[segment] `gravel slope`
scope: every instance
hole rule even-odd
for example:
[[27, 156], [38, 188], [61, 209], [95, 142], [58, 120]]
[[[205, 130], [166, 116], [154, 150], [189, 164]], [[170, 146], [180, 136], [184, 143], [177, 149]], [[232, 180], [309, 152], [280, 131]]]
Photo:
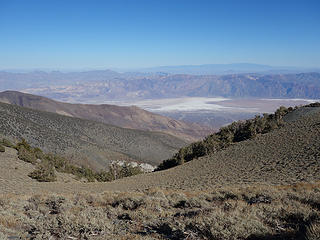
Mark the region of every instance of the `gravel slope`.
[[[252, 183], [273, 184], [277, 184], [282, 185], [305, 181], [306, 182], [320, 181], [320, 115], [318, 112], [288, 123], [283, 127], [268, 134], [262, 135], [253, 140], [246, 141], [236, 144], [225, 150], [217, 153], [211, 156], [204, 157], [175, 168], [164, 171], [131, 177], [108, 183], [49, 183], [25, 182], [25, 183], [1, 185], [0, 192], [14, 192], [18, 193], [29, 192], [64, 192], [69, 193], [83, 191], [96, 192], [111, 191], [131, 191], [158, 188], [196, 190], [215, 188], [221, 186]], [[6, 153], [0, 153], [0, 160], [7, 157]], [[14, 179], [9, 181], [13, 183]], [[7, 166], [0, 166], [3, 168]]]

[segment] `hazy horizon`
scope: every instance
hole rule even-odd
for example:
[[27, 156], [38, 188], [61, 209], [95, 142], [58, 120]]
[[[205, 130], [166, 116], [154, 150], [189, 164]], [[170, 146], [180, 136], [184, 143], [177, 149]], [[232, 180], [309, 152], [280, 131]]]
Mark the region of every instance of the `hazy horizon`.
[[194, 64], [190, 64], [184, 65], [185, 64], [172, 65], [157, 65], [148, 67], [144, 66], [132, 68], [127, 67], [119, 68], [115, 68], [106, 66], [106, 67], [95, 68], [91, 67], [77, 68], [57, 68], [53, 67], [39, 68], [36, 67], [32, 68], [0, 68], [0, 71], [17, 72], [31, 72], [35, 71], [52, 72], [58, 71], [63, 72], [71, 72], [94, 71], [105, 71], [109, 70], [121, 73], [122, 72], [142, 72], [148, 69], [164, 68], [183, 67], [190, 67], [215, 66], [248, 65], [253, 65], [265, 67], [271, 67], [269, 68], [288, 70], [293, 69], [309, 71], [315, 70], [319, 71], [320, 67], [308, 67], [288, 65], [276, 65], [262, 64], [254, 63], [235, 62], [231, 63], [214, 63]]

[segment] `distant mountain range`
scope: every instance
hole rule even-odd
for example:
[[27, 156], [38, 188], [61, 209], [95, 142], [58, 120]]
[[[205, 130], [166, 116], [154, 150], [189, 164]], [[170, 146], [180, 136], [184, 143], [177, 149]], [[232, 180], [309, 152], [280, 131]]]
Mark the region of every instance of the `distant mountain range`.
[[187, 141], [194, 141], [207, 135], [212, 129], [201, 126], [197, 124], [187, 123], [149, 112], [134, 106], [130, 107], [111, 105], [106, 104], [100, 105], [78, 104], [74, 104], [59, 102], [44, 97], [13, 91], [7, 91], [3, 92], [0, 92], [0, 102], [18, 105], [18, 106], [32, 108], [32, 109], [56, 113], [67, 116], [86, 119], [113, 125], [125, 128], [163, 132], [183, 139]]
[[252, 73], [275, 74], [293, 73], [310, 72], [320, 72], [320, 68], [303, 68], [299, 67], [277, 66], [273, 66], [257, 64], [245, 63], [235, 63], [233, 64], [214, 64], [192, 65], [168, 66], [164, 66], [148, 68], [138, 69], [138, 71], [143, 72], [147, 72], [151, 73], [162, 72], [173, 74], [184, 74], [207, 75], [220, 75], [229, 74]]
[[189, 97], [216, 97], [218, 96], [232, 98], [297, 98], [320, 99], [320, 73], [316, 72], [281, 74], [273, 74], [251, 73], [220, 75], [201, 75], [179, 74], [155, 73], [119, 73], [108, 70], [104, 71], [74, 72], [73, 73], [51, 72], [41, 72], [19, 73], [0, 72], [0, 91], [11, 90], [16, 90], [28, 93], [39, 95], [66, 102], [91, 103], [101, 103], [119, 100], [146, 99]]
[[[67, 102], [82, 102], [101, 103], [106, 101], [140, 99], [150, 99], [187, 97], [214, 97], [218, 96], [230, 98], [297, 98], [320, 99], [320, 73], [301, 73], [299, 74], [274, 74], [270, 75], [254, 74], [212, 75], [188, 75], [184, 74], [163, 76], [158, 75], [147, 77], [138, 77], [134, 79], [129, 79], [124, 77], [118, 78], [103, 78], [96, 80], [97, 78], [88, 78], [87, 81], [77, 82], [63, 83], [62, 79], [56, 80], [62, 84], [56, 82], [53, 85], [44, 83], [31, 84], [24, 89], [20, 84], [21, 91], [43, 96]], [[1, 88], [7, 84], [7, 88], [18, 88], [11, 82], [16, 82], [13, 77], [6, 80], [2, 80]], [[68, 75], [62, 75], [60, 76], [68, 80]], [[18, 77], [24, 79], [22, 75]], [[46, 82], [49, 77], [44, 79]], [[22, 84], [26, 85], [22, 80]]]
[[[320, 67], [304, 67], [282, 66], [274, 66], [262, 64], [244, 63], [232, 63], [230, 64], [211, 64], [189, 65], [180, 65], [160, 66], [141, 68], [112, 68], [109, 70], [95, 70], [87, 68], [88, 69], [66, 69], [60, 71], [72, 75], [77, 72], [86, 72], [84, 73], [100, 72], [100, 74], [108, 74], [112, 75], [122, 73], [122, 75], [126, 75], [145, 76], [152, 74], [181, 74], [204, 75], [218, 75], [233, 74], [250, 73], [273, 74], [301, 73], [304, 72], [320, 72]], [[58, 74], [61, 72], [59, 71], [53, 71], [47, 68], [43, 68], [39, 69], [7, 69], [0, 70], [3, 71], [13, 73], [27, 73], [34, 72], [41, 73], [50, 72]]]

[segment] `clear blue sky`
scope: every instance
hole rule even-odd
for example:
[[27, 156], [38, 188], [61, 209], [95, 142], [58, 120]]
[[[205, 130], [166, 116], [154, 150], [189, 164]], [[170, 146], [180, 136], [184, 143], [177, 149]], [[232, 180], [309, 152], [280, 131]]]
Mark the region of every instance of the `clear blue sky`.
[[274, 65], [314, 67], [320, 67], [320, 0], [233, 0], [209, 1], [197, 0], [75, 0], [0, 0], [0, 69], [29, 68], [75, 69], [88, 68], [128, 68], [172, 65], [245, 62]]

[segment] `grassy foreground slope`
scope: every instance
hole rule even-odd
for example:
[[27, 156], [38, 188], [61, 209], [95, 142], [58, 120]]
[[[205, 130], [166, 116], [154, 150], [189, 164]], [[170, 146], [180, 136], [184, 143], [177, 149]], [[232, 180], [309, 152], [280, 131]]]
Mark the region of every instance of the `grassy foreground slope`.
[[122, 128], [92, 121], [71, 117], [63, 116], [58, 114], [34, 110], [4, 103], [0, 103], [0, 134], [12, 138], [24, 138], [31, 144], [42, 149], [47, 152], [59, 153], [65, 154], [76, 161], [81, 162], [97, 169], [105, 167], [112, 160], [131, 160], [145, 162], [155, 165], [172, 154], [179, 148], [187, 144], [182, 140], [167, 134], [156, 132], [152, 132]]
[[12, 195], [0, 195], [0, 239], [100, 239], [186, 239], [197, 240], [202, 239], [227, 240], [318, 240], [320, 236], [320, 200], [319, 184], [299, 184], [301, 185], [276, 187], [266, 186], [254, 186], [238, 188], [225, 188], [208, 191], [195, 192], [177, 191], [165, 191], [157, 189], [131, 193], [107, 192], [96, 194], [81, 193], [73, 195], [69, 194], [60, 195], [54, 194], [43, 194], [18, 196]]
[[[273, 186], [261, 183], [257, 184], [253, 183], [244, 185], [223, 186], [211, 185], [209, 189], [203, 190], [196, 190], [190, 185], [188, 190], [152, 187], [146, 182], [145, 189], [137, 191], [109, 191], [125, 189], [126, 183], [130, 183], [130, 190], [134, 190], [135, 178], [128, 178], [124, 181], [104, 184], [92, 183], [79, 183], [70, 176], [65, 174], [58, 175], [58, 181], [53, 183], [40, 183], [27, 177], [27, 173], [33, 169], [32, 165], [17, 159], [15, 150], [7, 147], [4, 152], [0, 152], [0, 239], [123, 239], [212, 239], [223, 240], [227, 239], [260, 240], [272, 239], [283, 240], [316, 240], [320, 238], [320, 182]], [[192, 181], [188, 175], [184, 180], [199, 185], [202, 183]], [[177, 168], [184, 168], [187, 164]]]

